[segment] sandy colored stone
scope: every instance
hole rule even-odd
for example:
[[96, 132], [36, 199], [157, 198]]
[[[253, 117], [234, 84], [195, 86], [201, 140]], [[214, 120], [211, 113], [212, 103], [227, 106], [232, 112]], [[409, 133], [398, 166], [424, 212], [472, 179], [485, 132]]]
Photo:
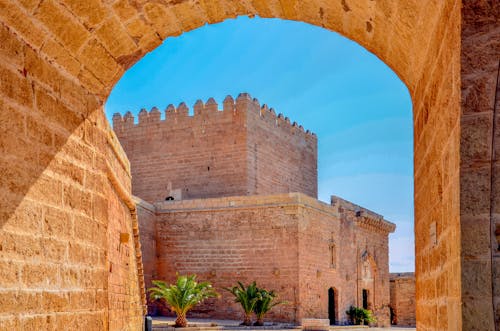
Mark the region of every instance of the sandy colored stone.
[[81, 60], [86, 67], [91, 71], [100, 82], [104, 84], [108, 84], [114, 81], [121, 75], [122, 71], [118, 64], [99, 42], [94, 39], [88, 42], [84, 47], [82, 51]]
[[[28, 139], [24, 128], [14, 125], [11, 130], [0, 130], [0, 146], [5, 153], [0, 153], [0, 193], [1, 225], [10, 222], [12, 216], [39, 204], [62, 208], [62, 189], [64, 180], [50, 170], [50, 162], [60, 151], [70, 162], [93, 169], [106, 178], [119, 178], [93, 190], [92, 194], [107, 197], [108, 217], [101, 213], [107, 226], [108, 245], [98, 248], [112, 253], [107, 258], [115, 267], [107, 278], [102, 276], [105, 265], [79, 270], [75, 286], [101, 287], [103, 282], [129, 291], [116, 298], [105, 290], [103, 295], [113, 303], [104, 310], [57, 315], [53, 310], [34, 317], [25, 305], [26, 297], [13, 296], [0, 325], [23, 329], [47, 329], [64, 326], [92, 330], [138, 329], [141, 324], [141, 262], [134, 258], [137, 242], [116, 254], [116, 237], [121, 231], [132, 232], [133, 217], [124, 205], [128, 195], [120, 189], [113, 190], [110, 186], [130, 188], [130, 181], [115, 152], [88, 145], [79, 135], [78, 127], [91, 113], [102, 112], [95, 107], [96, 98], [101, 105], [123, 72], [122, 66], [127, 67], [158, 45], [159, 41], [203, 25], [242, 15], [257, 15], [296, 20], [327, 28], [350, 38], [372, 52], [394, 70], [408, 87], [414, 105], [415, 217], [417, 321], [420, 329], [446, 330], [491, 329], [500, 306], [498, 285], [489, 271], [477, 276], [489, 287], [493, 284], [494, 299], [463, 295], [467, 273], [479, 273], [477, 269], [464, 267], [462, 258], [479, 258], [473, 245], [463, 242], [461, 219], [474, 215], [489, 217], [491, 229], [496, 216], [483, 211], [489, 210], [488, 201], [498, 201], [498, 181], [491, 169], [495, 158], [487, 154], [484, 132], [467, 127], [473, 123], [461, 119], [462, 114], [486, 113], [492, 120], [499, 50], [498, 29], [499, 1], [351, 1], [244, 1], [212, 0], [156, 3], [147, 1], [129, 2], [141, 17], [155, 29], [155, 33], [136, 30], [134, 40], [140, 46], [117, 60], [99, 43], [96, 30], [102, 22], [116, 15], [123, 26], [133, 19], [130, 8], [115, 10], [111, 4], [94, 1], [4, 1], [0, 2], [0, 24], [3, 28], [0, 73], [0, 93], [2, 97], [0, 123], [9, 118], [6, 105], [21, 113], [22, 122], [29, 115], [40, 119], [40, 128], [52, 129], [53, 139], [50, 146], [42, 130], [34, 130]], [[1, 259], [36, 260], [41, 258], [39, 227], [18, 232], [0, 227]], [[438, 223], [437, 246], [429, 246], [428, 234], [431, 223]], [[80, 63], [80, 71], [75, 75], [77, 64], [65, 55], [66, 51]], [[494, 270], [500, 262], [492, 245]], [[436, 289], [436, 283], [448, 283], [447, 290]], [[25, 62], [28, 48], [34, 50], [33, 57]], [[36, 70], [30, 73], [25, 66], [34, 64]], [[102, 123], [95, 130], [109, 130]], [[78, 209], [67, 209], [73, 215], [80, 213]], [[51, 70], [44, 69], [49, 58]], [[14, 56], [21, 48], [23, 56]], [[482, 121], [481, 127], [493, 127]]]
[[107, 49], [114, 58], [117, 58], [121, 56], [125, 56], [135, 51], [137, 46], [129, 35], [126, 31], [124, 26], [115, 18], [111, 18], [101, 24], [101, 25], [96, 31], [96, 33], [106, 49]]
[[80, 48], [89, 37], [90, 35], [86, 28], [72, 17], [72, 14], [64, 8], [52, 0], [47, 1], [43, 1], [35, 14], [35, 17], [42, 22], [73, 54], [76, 54]]
[[63, 47], [57, 41], [49, 40], [42, 46], [41, 51], [51, 58], [68, 71], [69, 74], [73, 75], [77, 75], [80, 69], [80, 63]]
[[178, 190], [183, 199], [217, 197], [236, 195], [281, 193], [298, 191], [316, 197], [317, 193], [317, 140], [315, 135], [292, 123], [282, 115], [278, 116], [266, 107], [262, 108], [258, 101], [245, 94], [241, 94], [236, 100], [236, 112], [228, 110], [218, 111], [217, 103], [212, 99], [205, 104], [200, 101], [193, 106], [195, 115], [191, 117], [186, 113], [182, 114], [179, 110], [183, 106], [166, 108], [166, 121], [160, 121], [160, 111], [156, 109], [139, 112], [138, 124], [134, 124], [129, 116], [115, 115], [113, 125], [117, 136], [131, 162], [133, 194], [149, 202], [163, 201], [167, 196], [175, 195], [169, 191]]
[[29, 82], [22, 78], [21, 74], [0, 66], [0, 85], [1, 91], [3, 96], [8, 98], [12, 100], [19, 105], [28, 107], [32, 105], [32, 101], [33, 95]]
[[64, 5], [68, 7], [75, 16], [84, 24], [87, 29], [94, 28], [105, 19], [109, 15], [109, 11], [104, 5], [102, 1], [96, 0], [79, 1], [77, 0], [63, 0]]
[[[391, 323], [400, 326], [416, 326], [415, 313], [415, 307], [416, 303], [415, 298], [415, 277], [414, 273], [390, 273], [390, 305], [392, 309], [393, 315]], [[447, 319], [447, 312], [441, 311], [439, 320], [446, 321]], [[440, 287], [445, 289], [445, 284]]]
[[[346, 311], [351, 305], [362, 306], [362, 288], [369, 291], [368, 304], [377, 317], [379, 326], [389, 326], [389, 309], [388, 233], [394, 230], [394, 225], [385, 221], [381, 216], [339, 198], [332, 196], [332, 206], [300, 193], [289, 194], [237, 196], [232, 197], [159, 202], [152, 205], [137, 198], [146, 283], [149, 288], [153, 279], [164, 279], [170, 282], [175, 280], [176, 274], [197, 274], [200, 279], [211, 281], [222, 295], [222, 299], [209, 301], [193, 309], [191, 316], [195, 317], [228, 318], [237, 319], [241, 317], [241, 312], [232, 295], [225, 292], [222, 288], [233, 286], [238, 279], [247, 285], [255, 280], [261, 286], [276, 290], [281, 300], [287, 300], [289, 304], [277, 307], [267, 315], [267, 320], [299, 323], [302, 318], [328, 318], [328, 288], [333, 287], [336, 292], [336, 323], [347, 323]], [[161, 303], [149, 301], [149, 311], [153, 314], [169, 314]]]

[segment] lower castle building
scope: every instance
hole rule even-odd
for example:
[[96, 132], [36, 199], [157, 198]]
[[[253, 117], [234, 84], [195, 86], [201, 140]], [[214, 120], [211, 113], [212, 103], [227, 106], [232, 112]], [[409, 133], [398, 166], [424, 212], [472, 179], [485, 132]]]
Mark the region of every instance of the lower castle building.
[[[183, 103], [178, 107], [168, 106], [164, 121], [158, 109], [140, 111], [137, 125], [131, 113], [113, 116], [114, 130], [131, 163], [133, 193], [136, 197], [146, 287], [151, 286], [151, 280], [158, 279], [173, 282], [177, 274], [197, 274], [200, 279], [211, 281], [223, 296], [219, 299], [210, 299], [191, 312], [190, 316], [209, 318], [240, 319], [242, 312], [230, 293], [223, 290], [239, 281], [247, 284], [256, 281], [259, 286], [276, 290], [281, 300], [286, 300], [288, 304], [275, 307], [267, 316], [268, 320], [299, 323], [302, 318], [329, 318], [332, 324], [348, 324], [347, 309], [353, 305], [373, 310], [379, 326], [389, 326], [391, 322], [388, 235], [395, 230], [395, 225], [376, 213], [335, 196], [329, 204], [317, 200], [317, 136], [304, 129], [246, 94], [240, 94], [236, 100], [226, 97], [221, 111], [213, 99], [196, 102], [192, 116]], [[149, 314], [170, 315], [168, 308], [156, 302], [148, 302]]]

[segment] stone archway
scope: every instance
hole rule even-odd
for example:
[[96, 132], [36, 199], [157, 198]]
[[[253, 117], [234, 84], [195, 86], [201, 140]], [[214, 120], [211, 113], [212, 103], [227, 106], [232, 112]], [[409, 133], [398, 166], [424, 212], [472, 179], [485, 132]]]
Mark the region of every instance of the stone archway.
[[204, 0], [154, 1], [2, 0], [0, 4], [0, 103], [2, 107], [0, 122], [0, 253], [2, 294], [0, 328], [23, 329], [43, 329], [56, 324], [67, 326], [78, 319], [78, 328], [102, 329], [137, 328], [142, 322], [141, 262], [134, 203], [130, 199], [129, 165], [102, 112], [102, 105], [114, 84], [131, 65], [167, 38], [198, 27], [240, 15], [255, 15], [302, 21], [336, 31], [356, 41], [387, 63], [409, 87], [414, 107], [415, 213], [417, 297], [417, 324], [420, 329], [453, 330], [467, 329], [492, 330], [500, 305], [500, 286], [493, 281], [500, 272], [500, 258], [494, 233], [500, 212], [498, 168], [498, 125], [492, 125], [500, 116], [494, 111], [499, 49], [497, 19], [500, 9], [497, 1], [345, 0]]

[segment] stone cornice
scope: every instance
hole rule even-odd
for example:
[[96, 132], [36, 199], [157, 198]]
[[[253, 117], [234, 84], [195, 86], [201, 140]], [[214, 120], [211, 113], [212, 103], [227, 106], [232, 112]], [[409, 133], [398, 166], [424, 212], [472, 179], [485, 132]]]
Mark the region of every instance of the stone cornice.
[[215, 198], [159, 202], [154, 204], [157, 214], [165, 213], [195, 211], [207, 211], [234, 209], [240, 209], [263, 208], [284, 206], [310, 208], [335, 217], [339, 216], [338, 211], [330, 205], [320, 201], [301, 193], [289, 193], [287, 194], [244, 196], [238, 196]]
[[396, 226], [394, 223], [387, 221], [382, 218], [376, 218], [360, 216], [355, 218], [355, 222], [357, 226], [373, 231], [385, 234], [392, 233], [396, 230]]

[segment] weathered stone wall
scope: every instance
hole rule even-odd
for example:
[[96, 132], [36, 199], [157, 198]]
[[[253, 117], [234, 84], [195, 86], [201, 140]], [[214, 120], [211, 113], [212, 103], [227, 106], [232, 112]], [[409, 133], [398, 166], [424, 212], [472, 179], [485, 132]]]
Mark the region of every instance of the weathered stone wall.
[[131, 114], [126, 114], [123, 118], [117, 113], [113, 118], [114, 129], [131, 162], [134, 195], [150, 202], [161, 201], [172, 194], [168, 188], [181, 190], [183, 199], [204, 198], [239, 195], [285, 193], [292, 191], [300, 191], [312, 196], [317, 196], [317, 148], [316, 137], [284, 119], [282, 115], [277, 117], [274, 112], [260, 106], [256, 100], [252, 100], [248, 94], [241, 94], [235, 101], [230, 97], [225, 98], [223, 111], [219, 111], [216, 102], [211, 98], [205, 105], [199, 100], [194, 106], [194, 116], [189, 116], [187, 107], [183, 104], [177, 108], [169, 106], [166, 111], [166, 120], [160, 120], [160, 112], [155, 108], [149, 113], [145, 110], [140, 111], [138, 124], [134, 124], [134, 119]]
[[170, 282], [175, 280], [177, 271], [181, 274], [197, 274], [200, 280], [210, 280], [222, 296], [221, 300], [211, 299], [207, 303], [196, 308], [190, 316], [239, 319], [243, 316], [239, 304], [234, 303], [234, 296], [221, 288], [234, 286], [238, 280], [246, 284], [255, 280], [261, 286], [276, 290], [282, 299], [290, 301], [290, 305], [278, 307], [268, 317], [276, 320], [291, 321], [296, 320], [295, 308], [298, 301], [297, 234], [298, 209], [292, 198], [272, 197], [230, 197], [215, 199], [189, 200], [157, 204], [158, 219], [157, 224], [157, 249], [158, 261], [156, 274], [158, 278]]
[[[414, 106], [413, 112], [414, 128], [414, 195], [415, 217], [415, 272], [416, 276], [417, 326], [420, 330], [471, 330], [462, 323], [463, 306], [462, 279], [460, 219], [460, 132], [460, 58], [458, 50], [460, 46], [460, 15], [461, 1], [441, 1], [435, 10], [440, 16], [417, 25], [422, 27], [422, 32], [428, 36], [425, 42], [420, 42], [421, 48], [415, 50], [414, 56], [421, 59], [421, 71], [416, 72], [418, 79], [414, 88], [410, 88]], [[430, 8], [420, 8], [420, 15], [429, 15]], [[419, 18], [413, 17], [408, 19], [414, 24]], [[471, 323], [478, 325], [483, 323], [471, 319]], [[427, 34], [428, 29], [433, 29], [433, 34]]]
[[[494, 109], [493, 92], [493, 63], [498, 57], [496, 22], [498, 15], [498, 0], [464, 1], [457, 0], [435, 1], [406, 0], [392, 1], [326, 1], [322, 0], [250, 1], [215, 0], [162, 2], [142, 1], [23, 1], [5, 0], [0, 3], [0, 23], [2, 36], [0, 71], [1, 115], [0, 148], [2, 248], [14, 255], [0, 260], [20, 273], [21, 263], [32, 264], [40, 256], [42, 229], [38, 222], [32, 228], [16, 226], [34, 215], [35, 221], [49, 201], [62, 206], [63, 179], [52, 175], [59, 153], [75, 155], [63, 172], [78, 173], [78, 159], [95, 159], [94, 142], [82, 145], [82, 136], [91, 137], [99, 130], [87, 123], [85, 136], [77, 128], [98, 109], [124, 71], [168, 37], [239, 15], [255, 15], [303, 21], [335, 31], [359, 43], [387, 63], [408, 86], [414, 105], [415, 214], [417, 325], [422, 330], [493, 329], [498, 311], [493, 308], [493, 301], [498, 302], [498, 259], [495, 252], [492, 265], [491, 256], [498, 191], [494, 158], [486, 156], [484, 145], [492, 147], [490, 135], [485, 134], [470, 114], [479, 109], [478, 118]], [[6, 308], [1, 319], [6, 328], [16, 328], [16, 323], [28, 323], [31, 319], [41, 321], [57, 309], [54, 304], [40, 315], [33, 315], [29, 303], [38, 301], [22, 299], [32, 295], [31, 285], [24, 285], [14, 270], [15, 277], [2, 277], [2, 285], [11, 295], [1, 297], [21, 303], [12, 308]], [[494, 274], [487, 266], [488, 249]], [[489, 243], [476, 251], [474, 243]], [[79, 212], [66, 209], [71, 219]], [[490, 201], [490, 208], [477, 202]], [[55, 264], [61, 263], [61, 256], [54, 258]], [[82, 311], [67, 316], [85, 315]], [[71, 308], [59, 308], [68, 314]], [[63, 293], [67, 287], [56, 286]], [[478, 169], [469, 166], [486, 164]]]
[[390, 314], [389, 305], [390, 301], [389, 284], [389, 263], [388, 234], [395, 231], [394, 224], [387, 222], [382, 216], [362, 207], [338, 197], [331, 196], [331, 205], [338, 211], [342, 227], [339, 239], [339, 254], [340, 269], [343, 273], [342, 278], [348, 279], [353, 278], [357, 281], [346, 284], [350, 291], [343, 294], [344, 300], [350, 301], [347, 308], [351, 305], [363, 307], [363, 289], [368, 290], [368, 309], [372, 310], [377, 320], [377, 325], [386, 327], [390, 325]]
[[195, 116], [189, 116], [187, 107], [181, 104], [178, 108], [168, 107], [166, 113], [166, 120], [160, 120], [160, 112], [155, 109], [148, 113], [144, 110], [139, 115], [139, 123], [135, 124], [132, 116], [127, 114], [123, 120], [119, 115], [115, 115], [113, 121], [114, 129], [131, 163], [133, 194], [149, 202], [161, 201], [171, 194], [169, 190], [169, 182], [172, 189], [181, 189], [183, 199], [231, 195], [243, 195], [247, 193], [246, 141], [246, 132], [245, 128], [246, 116], [245, 112], [234, 112], [231, 108], [221, 112], [217, 110], [217, 105], [202, 107], [203, 111], [195, 106]]
[[[337, 306], [337, 322], [346, 322], [345, 311], [351, 303], [356, 294], [351, 285], [355, 282], [355, 278], [347, 279], [343, 278], [345, 272], [350, 273], [355, 270], [355, 257], [346, 264], [348, 268], [342, 270], [343, 252], [351, 252], [351, 247], [342, 247], [340, 243], [341, 225], [338, 215], [333, 207], [314, 202], [312, 206], [317, 207], [299, 205], [299, 218], [298, 222], [299, 232], [298, 262], [299, 276], [299, 306], [300, 318], [328, 318], [328, 288], [334, 288], [337, 292], [338, 297]], [[334, 241], [337, 245], [337, 265], [332, 265], [330, 246]], [[343, 233], [344, 236], [353, 236], [352, 226], [350, 231]], [[345, 296], [350, 296], [349, 303], [344, 300]]]
[[[130, 189], [128, 163], [122, 155], [102, 111], [100, 100], [81, 85], [69, 68], [53, 63], [67, 52], [51, 39], [44, 40], [41, 24], [27, 17], [25, 9], [3, 1], [0, 12], [0, 109], [0, 292], [0, 330], [82, 329], [93, 330], [139, 328], [142, 323], [142, 305], [139, 270], [136, 261], [136, 248], [132, 227], [133, 220], [129, 209], [122, 202], [122, 197], [114, 193], [114, 186], [121, 185]], [[41, 6], [38, 14], [40, 19], [48, 18], [49, 13], [60, 10], [57, 4], [49, 2]], [[121, 232], [129, 234], [131, 241], [118, 247]]]
[[500, 329], [500, 143], [500, 92], [499, 82], [500, 60], [500, 28], [498, 21], [500, 14], [500, 3], [496, 1], [465, 1], [462, 10], [462, 27], [461, 76], [462, 98], [460, 178], [461, 185], [460, 196], [461, 231], [462, 237], [462, 268], [463, 272], [462, 292], [464, 296], [463, 305], [464, 329], [480, 328], [486, 330]]
[[[109, 220], [107, 231], [107, 246], [105, 251], [99, 251], [99, 265], [104, 264], [108, 269], [103, 271], [102, 276], [107, 276], [107, 280], [96, 275], [83, 273], [82, 276], [102, 284], [103, 288], [107, 290], [107, 300], [105, 307], [107, 311], [107, 323], [99, 329], [122, 330], [127, 330], [139, 329], [143, 321], [144, 310], [143, 303], [144, 290], [142, 268], [140, 258], [140, 246], [137, 242], [138, 238], [137, 229], [137, 220], [132, 217], [131, 210], [134, 206], [130, 204], [130, 199], [127, 204], [123, 199], [121, 188], [112, 185], [107, 188], [104, 196], [107, 201], [107, 216]], [[74, 252], [90, 265], [94, 263], [95, 253], [86, 246], [76, 246]], [[102, 236], [101, 229], [90, 228], [87, 223], [81, 225], [89, 239]], [[84, 301], [89, 305], [92, 301]], [[75, 323], [79, 326], [78, 319]], [[71, 242], [70, 251], [73, 244]]]
[[[368, 217], [372, 225], [368, 230], [366, 220], [356, 219], [355, 211], [348, 211], [355, 216], [342, 222], [337, 206], [331, 206], [299, 193], [285, 195], [234, 197], [166, 202], [156, 204], [157, 222], [156, 244], [158, 261], [155, 273], [158, 278], [171, 282], [175, 280], [176, 273], [195, 273], [202, 279], [212, 281], [215, 287], [220, 289], [234, 285], [239, 280], [246, 284], [255, 280], [260, 285], [277, 291], [282, 299], [289, 301], [288, 305], [280, 307], [268, 316], [269, 320], [296, 322], [305, 317], [328, 318], [328, 288], [335, 288], [338, 294], [336, 322], [342, 324], [349, 322], [345, 312], [351, 305], [361, 305], [358, 291], [364, 284], [364, 279], [357, 277], [360, 272], [364, 252], [368, 250], [374, 257], [374, 263], [379, 271], [370, 284], [371, 306], [379, 320], [377, 325], [388, 325], [389, 315], [388, 251], [387, 247], [388, 233], [394, 230], [394, 225], [377, 218]], [[219, 318], [241, 318], [241, 308], [232, 302], [232, 296], [221, 289], [222, 299], [212, 300], [193, 311], [192, 316]], [[163, 314], [168, 313], [159, 303], [151, 305], [151, 310]], [[335, 262], [331, 261], [331, 243], [336, 243]]]
[[416, 326], [415, 311], [415, 277], [414, 273], [390, 273], [390, 307], [391, 305], [393, 315], [391, 323], [400, 326]]
[[[144, 281], [146, 290], [152, 286], [151, 281], [157, 279], [156, 274], [156, 266], [157, 260], [156, 253], [156, 220], [155, 207], [141, 199], [133, 197], [137, 207], [137, 212], [139, 227], [140, 239], [142, 255], [142, 260], [144, 272]], [[152, 308], [153, 305], [148, 295], [147, 299], [148, 303], [148, 308]], [[153, 311], [149, 311], [149, 313], [154, 313], [154, 309]]]
[[364, 224], [365, 220], [359, 220], [355, 234], [358, 254], [357, 264], [358, 286], [357, 291], [358, 306], [363, 306], [363, 289], [368, 290], [368, 309], [372, 310], [377, 320], [377, 325], [386, 327], [390, 327], [390, 311], [389, 307], [390, 301], [389, 276], [389, 261], [388, 238], [387, 232], [383, 233], [372, 226]]
[[249, 193], [254, 194], [272, 194], [294, 192], [300, 192], [316, 198], [318, 185], [317, 174], [317, 138], [315, 134], [304, 133], [304, 129], [295, 122], [291, 124], [289, 119], [282, 114], [277, 115], [265, 106], [261, 107], [256, 99], [252, 102], [248, 96], [239, 103], [248, 104], [250, 110], [253, 106], [253, 111], [247, 111], [247, 138]]

